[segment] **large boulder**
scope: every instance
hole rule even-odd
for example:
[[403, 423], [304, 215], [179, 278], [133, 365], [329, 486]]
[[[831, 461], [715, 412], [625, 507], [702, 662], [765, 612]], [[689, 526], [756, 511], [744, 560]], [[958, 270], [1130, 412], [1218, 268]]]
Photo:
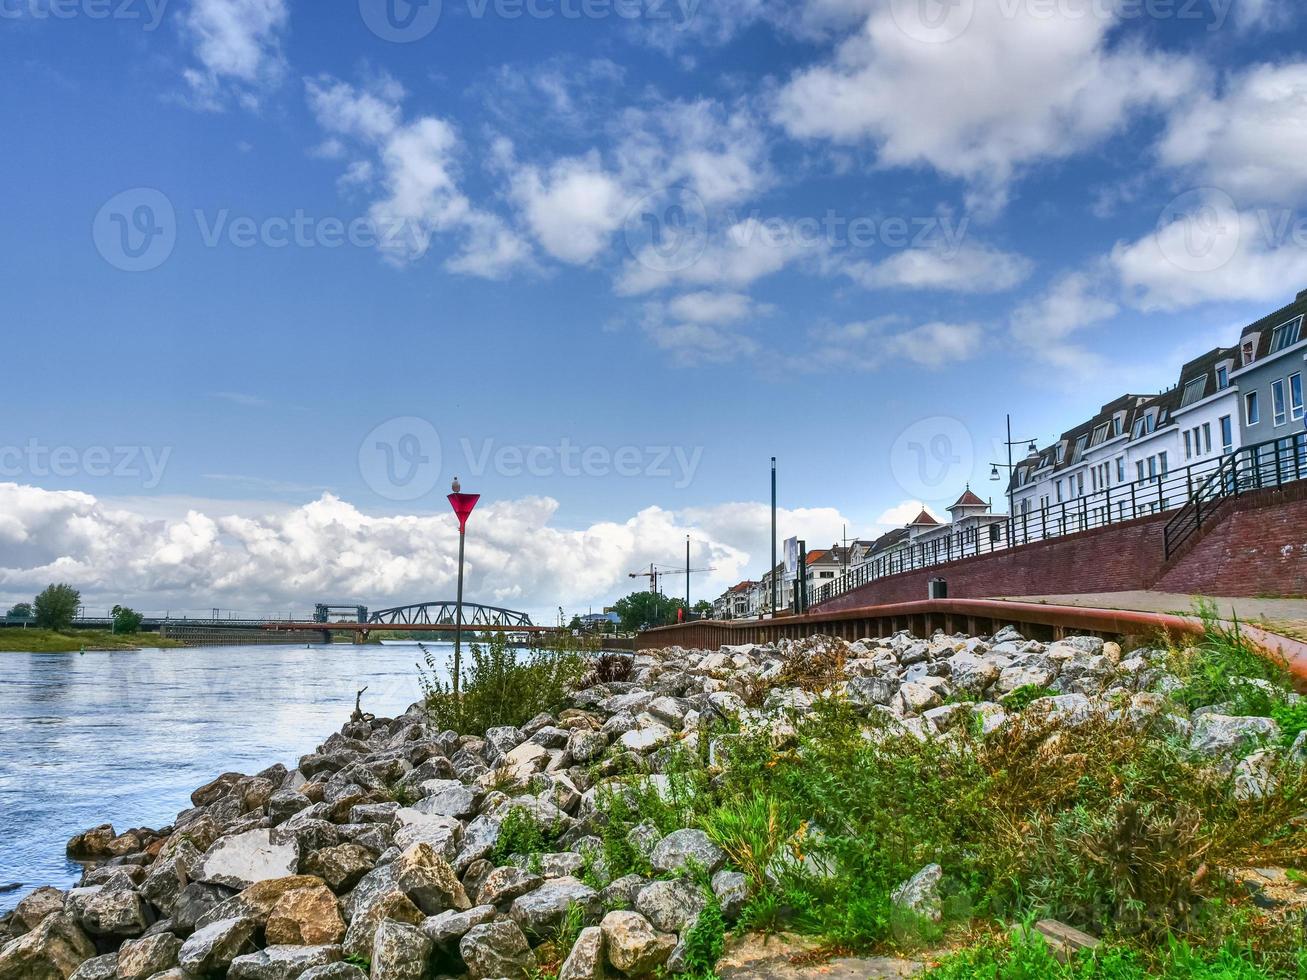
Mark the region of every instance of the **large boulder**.
[[893, 891], [891, 897], [892, 904], [897, 908], [934, 922], [939, 922], [941, 918], [941, 898], [939, 888], [943, 875], [942, 868], [935, 863], [923, 868]]
[[183, 942], [171, 933], [160, 933], [124, 943], [118, 953], [117, 980], [145, 980], [178, 964], [178, 956]]
[[539, 888], [514, 900], [509, 911], [511, 917], [527, 935], [542, 939], [546, 938], [563, 925], [569, 909], [574, 905], [580, 905], [587, 922], [597, 918], [602, 906], [597, 892], [577, 879], [569, 877], [562, 877], [547, 881]]
[[678, 933], [703, 910], [707, 902], [701, 888], [690, 880], [680, 878], [673, 880], [656, 881], [643, 888], [635, 898], [635, 910], [646, 917], [659, 932]]
[[580, 932], [569, 954], [561, 966], [558, 975], [558, 980], [603, 980], [605, 974], [604, 965], [604, 943], [603, 932], [600, 927], [587, 927]]
[[1278, 739], [1280, 731], [1276, 721], [1263, 717], [1238, 717], [1209, 713], [1201, 716], [1194, 724], [1189, 745], [1191, 750], [1210, 757], [1247, 755], [1265, 742], [1272, 742]]
[[371, 980], [422, 980], [427, 974], [427, 967], [434, 945], [419, 927], [384, 919], [379, 925], [374, 936], [371, 958]]
[[301, 980], [311, 969], [341, 963], [343, 955], [341, 947], [335, 945], [315, 946], [296, 946], [272, 945], [257, 952], [240, 956], [233, 959], [226, 980]]
[[68, 980], [117, 980], [118, 972], [118, 953], [109, 953], [84, 961]]
[[295, 875], [300, 859], [300, 847], [294, 838], [285, 839], [280, 843], [273, 843], [273, 830], [258, 829], [221, 838], [206, 852], [197, 877], [200, 881], [243, 890], [254, 883]]
[[646, 918], [636, 912], [614, 911], [605, 915], [600, 925], [609, 964], [632, 977], [652, 972], [665, 962], [676, 944], [675, 936], [656, 931]]
[[472, 980], [486, 980], [490, 978], [508, 978], [512, 980], [525, 980], [536, 970], [537, 962], [524, 933], [513, 921], [500, 920], [475, 926], [465, 934], [459, 944], [459, 950]]
[[137, 892], [127, 889], [114, 889], [106, 887], [95, 889], [78, 889], [70, 896], [69, 911], [87, 933], [93, 936], [122, 938], [140, 936], [149, 926], [153, 919], [143, 899]]
[[471, 928], [492, 921], [496, 915], [496, 909], [489, 905], [479, 905], [467, 911], [449, 910], [424, 920], [421, 927], [425, 933], [437, 947], [446, 948], [454, 947]]
[[656, 871], [664, 873], [691, 873], [697, 869], [712, 875], [726, 863], [727, 855], [701, 830], [678, 830], [661, 839], [650, 854], [650, 862]]
[[320, 889], [325, 886], [321, 879], [307, 875], [293, 875], [284, 878], [272, 879], [254, 884], [235, 895], [218, 902], [205, 910], [195, 922], [195, 928], [202, 928], [214, 922], [235, 918], [251, 918], [259, 928], [264, 928], [272, 911], [287, 894], [304, 889]]
[[377, 853], [359, 844], [346, 843], [313, 851], [304, 862], [304, 870], [307, 874], [321, 878], [332, 891], [338, 894], [344, 894], [354, 887], [361, 879], [376, 866]]
[[374, 897], [367, 905], [356, 909], [349, 923], [344, 942], [346, 955], [365, 958], [369, 956], [377, 928], [383, 921], [390, 920], [411, 925], [420, 925], [424, 920], [424, 915], [402, 891], [392, 890], [382, 895]]
[[544, 881], [544, 877], [532, 873], [522, 868], [510, 865], [496, 868], [482, 882], [477, 893], [477, 901], [481, 904], [506, 908], [517, 898], [537, 889]]
[[56, 914], [44, 918], [35, 929], [4, 947], [0, 954], [0, 980], [67, 980], [83, 962], [96, 956], [96, 949], [90, 938], [71, 917], [63, 914]]
[[271, 945], [320, 946], [337, 944], [343, 940], [346, 930], [346, 925], [341, 915], [335, 895], [323, 883], [315, 886], [292, 890], [283, 895], [271, 909], [265, 928], [267, 943]]
[[256, 924], [252, 918], [235, 918], [218, 921], [199, 929], [183, 944], [178, 956], [179, 966], [187, 972], [201, 976], [226, 970], [235, 958], [252, 950]]
[[23, 931], [34, 930], [46, 917], [63, 912], [65, 903], [65, 894], [56, 888], [43, 887], [35, 890], [20, 901], [15, 909], [15, 919], [24, 926]]

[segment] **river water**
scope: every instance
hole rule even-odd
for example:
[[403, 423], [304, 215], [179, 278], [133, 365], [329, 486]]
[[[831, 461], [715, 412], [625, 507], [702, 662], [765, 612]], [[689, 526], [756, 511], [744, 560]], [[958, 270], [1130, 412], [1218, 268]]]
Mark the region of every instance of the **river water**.
[[[179, 811], [189, 806], [190, 792], [226, 770], [254, 773], [278, 762], [291, 766], [349, 719], [356, 691], [367, 685], [362, 707], [379, 716], [396, 716], [419, 697], [416, 667], [421, 654], [414, 645], [326, 647], [231, 647], [78, 654], [0, 653], [0, 888], [21, 882], [21, 890], [0, 894], [0, 912], [10, 909], [26, 893], [40, 885], [71, 886], [81, 871], [63, 856], [68, 837], [106, 821], [122, 831], [132, 827], [168, 825]], [[427, 644], [442, 665], [453, 644]]]

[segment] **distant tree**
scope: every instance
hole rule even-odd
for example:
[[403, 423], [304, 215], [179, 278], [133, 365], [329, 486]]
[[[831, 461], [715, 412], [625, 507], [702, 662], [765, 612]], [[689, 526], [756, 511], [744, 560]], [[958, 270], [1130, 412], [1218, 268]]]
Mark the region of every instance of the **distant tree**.
[[574, 631], [578, 631], [583, 629], [583, 624], [579, 614], [574, 614], [568, 626], [568, 629]]
[[693, 607], [692, 612], [697, 616], [705, 618], [711, 618], [713, 611], [713, 603], [707, 600], [699, 600]]
[[66, 630], [71, 626], [81, 602], [80, 592], [68, 584], [51, 584], [36, 597], [32, 605], [37, 627], [54, 630]]
[[7, 614], [9, 618], [20, 619], [31, 618], [32, 614], [32, 608], [31, 604], [26, 602], [14, 605]]
[[114, 632], [124, 634], [136, 634], [139, 630], [144, 616], [128, 607], [117, 605], [112, 608], [111, 614], [114, 622]]
[[635, 632], [657, 626], [675, 623], [677, 611], [684, 608], [683, 601], [652, 592], [640, 591], [618, 600], [612, 608], [619, 615], [622, 631]]

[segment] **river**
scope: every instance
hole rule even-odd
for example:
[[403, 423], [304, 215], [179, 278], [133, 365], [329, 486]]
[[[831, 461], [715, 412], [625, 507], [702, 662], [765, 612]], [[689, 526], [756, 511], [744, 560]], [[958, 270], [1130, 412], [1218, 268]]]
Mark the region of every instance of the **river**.
[[[106, 821], [121, 831], [135, 826], [165, 827], [189, 802], [190, 792], [226, 770], [254, 773], [278, 762], [291, 766], [349, 719], [356, 691], [367, 685], [362, 707], [379, 716], [397, 715], [420, 697], [415, 666], [421, 653], [412, 645], [336, 645], [328, 647], [229, 647], [76, 654], [0, 653], [0, 887], [22, 882], [20, 890], [0, 895], [0, 911], [8, 910], [35, 886], [72, 886], [81, 870], [63, 856], [69, 836]], [[427, 644], [439, 663], [445, 662], [453, 644]]]

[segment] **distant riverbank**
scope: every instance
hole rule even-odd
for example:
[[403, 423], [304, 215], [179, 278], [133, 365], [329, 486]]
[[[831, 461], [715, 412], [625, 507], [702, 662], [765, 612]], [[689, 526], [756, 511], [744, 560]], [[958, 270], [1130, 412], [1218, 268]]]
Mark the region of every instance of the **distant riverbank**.
[[72, 630], [65, 632], [32, 628], [20, 629], [0, 629], [0, 652], [53, 653], [88, 651], [109, 651], [136, 650], [144, 648], [174, 648], [183, 645], [156, 634], [141, 633], [133, 634], [116, 634], [102, 630]]

